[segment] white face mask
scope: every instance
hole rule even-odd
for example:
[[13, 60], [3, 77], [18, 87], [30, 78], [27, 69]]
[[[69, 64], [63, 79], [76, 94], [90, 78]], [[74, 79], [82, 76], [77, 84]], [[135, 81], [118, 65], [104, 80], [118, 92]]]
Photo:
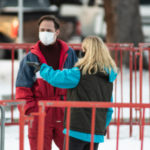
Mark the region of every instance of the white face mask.
[[55, 33], [53, 32], [39, 32], [39, 38], [42, 43], [47, 46], [48, 45], [52, 44], [53, 42], [54, 44], [55, 38]]

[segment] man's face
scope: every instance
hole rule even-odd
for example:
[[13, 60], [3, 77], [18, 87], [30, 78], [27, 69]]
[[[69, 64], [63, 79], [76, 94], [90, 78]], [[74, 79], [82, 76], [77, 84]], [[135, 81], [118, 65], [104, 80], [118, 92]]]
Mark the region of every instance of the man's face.
[[43, 31], [51, 32], [55, 32], [56, 31], [53, 21], [43, 20], [45, 21], [42, 21], [39, 27], [39, 32], [45, 32]]
[[55, 27], [54, 22], [50, 20], [43, 20], [40, 25], [39, 28], [39, 32], [53, 32], [55, 35], [54, 39], [55, 37], [55, 42], [57, 38], [57, 36], [58, 36], [60, 31], [59, 30], [58, 28], [56, 31]]

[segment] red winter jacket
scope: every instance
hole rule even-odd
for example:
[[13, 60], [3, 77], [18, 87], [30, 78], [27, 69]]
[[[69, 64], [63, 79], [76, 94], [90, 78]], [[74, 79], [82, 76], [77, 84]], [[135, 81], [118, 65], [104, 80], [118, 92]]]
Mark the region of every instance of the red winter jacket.
[[[36, 62], [45, 63], [47, 64], [46, 60], [41, 52], [39, 48], [39, 42], [37, 42], [31, 49], [31, 50], [23, 59], [20, 64], [20, 66], [17, 77], [16, 84], [16, 99], [25, 99], [26, 101], [25, 110], [25, 114], [31, 114], [29, 113], [34, 112], [38, 111], [37, 102], [40, 100], [54, 100], [58, 101], [61, 100], [66, 100], [66, 90], [54, 87], [49, 84], [41, 78], [39, 72], [35, 73], [34, 72], [34, 68], [30, 66], [25, 62], [29, 61]], [[57, 40], [61, 46], [60, 56], [59, 65], [59, 69], [68, 68], [72, 68], [77, 60], [76, 54], [75, 54], [74, 50], [69, 47], [66, 43], [60, 40]], [[63, 108], [49, 108], [45, 110], [49, 112], [50, 116], [50, 122], [53, 123], [63, 121], [64, 115], [64, 113]]]

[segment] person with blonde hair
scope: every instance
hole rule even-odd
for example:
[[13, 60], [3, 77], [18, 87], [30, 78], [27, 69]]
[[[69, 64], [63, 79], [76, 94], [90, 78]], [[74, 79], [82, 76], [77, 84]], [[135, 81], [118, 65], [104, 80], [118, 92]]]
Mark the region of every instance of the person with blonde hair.
[[[45, 64], [36, 65], [35, 63], [30, 62], [29, 65], [34, 66], [36, 70], [40, 70], [40, 74], [43, 79], [53, 86], [56, 87], [68, 89], [67, 92], [67, 100], [72, 101], [87, 101], [94, 102], [92, 101], [101, 102], [112, 102], [113, 100], [112, 98], [113, 82], [116, 78], [117, 74], [117, 68], [115, 63], [111, 56], [107, 47], [104, 43], [99, 37], [95, 36], [88, 36], [83, 40], [82, 45], [82, 52], [84, 53], [84, 57], [79, 59], [73, 68], [69, 69], [58, 70], [54, 70], [52, 67]], [[70, 129], [69, 134], [70, 138], [69, 143], [69, 150], [90, 150], [91, 134], [91, 108], [72, 108], [71, 111]], [[107, 108], [96, 108], [96, 116], [94, 140], [94, 150], [98, 150], [98, 144], [104, 142], [104, 136], [106, 133], [106, 129], [110, 122], [112, 117], [113, 109], [111, 108], [105, 109]], [[66, 134], [66, 123], [64, 120], [65, 129], [64, 127], [63, 133]], [[64, 146], [65, 149], [65, 143]]]

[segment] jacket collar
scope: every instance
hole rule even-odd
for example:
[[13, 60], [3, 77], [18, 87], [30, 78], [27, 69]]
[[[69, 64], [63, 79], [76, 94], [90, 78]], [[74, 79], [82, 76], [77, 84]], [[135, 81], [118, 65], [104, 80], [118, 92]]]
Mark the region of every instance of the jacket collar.
[[[36, 54], [34, 55], [38, 56], [40, 62], [42, 63], [46, 63], [47, 64], [46, 60], [41, 51], [40, 50], [40, 45], [39, 47], [40, 41], [39, 41], [32, 47], [31, 48], [31, 53]], [[64, 57], [67, 52], [69, 48], [67, 44], [63, 41], [61, 40], [57, 40], [57, 43], [58, 41], [61, 46], [60, 57], [59, 65], [60, 64], [59, 66], [61, 66], [61, 64], [63, 64], [65, 60], [64, 61]]]

